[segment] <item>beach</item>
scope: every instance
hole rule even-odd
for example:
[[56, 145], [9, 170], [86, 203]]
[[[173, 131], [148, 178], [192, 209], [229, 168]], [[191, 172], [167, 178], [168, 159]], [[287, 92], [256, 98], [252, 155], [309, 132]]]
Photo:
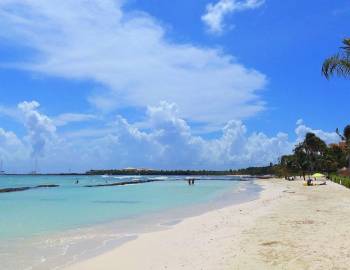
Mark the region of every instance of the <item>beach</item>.
[[70, 266], [66, 270], [125, 269], [206, 269], [210, 270], [233, 269], [347, 269], [350, 264], [350, 201], [350, 191], [338, 185], [328, 181], [326, 186], [306, 187], [302, 185], [302, 181], [288, 181], [277, 179], [255, 181], [264, 188], [259, 199], [237, 205], [233, 205], [197, 216], [188, 218], [166, 230], [146, 233], [140, 235], [134, 240], [128, 242], [108, 252]]
[[322, 1], [218, 0], [139, 1], [131, 0], [0, 0], [0, 270], [330, 270], [350, 270], [350, 31], [346, 23], [350, 17], [350, 0], [326, 0]]

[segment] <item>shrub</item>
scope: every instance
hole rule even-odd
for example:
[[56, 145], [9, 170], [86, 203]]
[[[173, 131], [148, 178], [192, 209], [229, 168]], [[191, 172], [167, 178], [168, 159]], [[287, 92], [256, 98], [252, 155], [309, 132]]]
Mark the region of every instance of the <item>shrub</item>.
[[350, 188], [350, 177], [341, 176], [333, 174], [331, 175], [330, 175], [329, 179], [334, 182], [338, 184], [340, 184], [348, 188]]

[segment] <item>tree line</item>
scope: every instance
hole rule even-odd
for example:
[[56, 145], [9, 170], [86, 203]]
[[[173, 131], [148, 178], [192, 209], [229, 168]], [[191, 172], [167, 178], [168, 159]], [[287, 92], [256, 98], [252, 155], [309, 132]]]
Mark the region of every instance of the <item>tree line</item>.
[[164, 175], [173, 176], [180, 175], [202, 175], [200, 176], [206, 175], [210, 176], [211, 175], [215, 176], [240, 175], [254, 175], [258, 176], [265, 175], [271, 175], [275, 174], [278, 167], [278, 165], [273, 165], [271, 162], [270, 165], [261, 167], [251, 167], [239, 169], [235, 169], [223, 170], [220, 171], [216, 170], [159, 170], [137, 169], [118, 169], [96, 170], [91, 170], [85, 173], [88, 175], [146, 175], [144, 176], [151, 175], [161, 176]]
[[139, 169], [110, 169], [106, 170], [91, 170], [87, 172], [86, 173], [86, 174], [91, 175], [159, 175], [157, 176], [166, 175], [170, 176], [175, 175], [226, 175], [230, 174], [230, 170], [221, 171], [211, 170], [159, 170]]
[[296, 145], [291, 155], [285, 155], [280, 158], [280, 162], [276, 169], [276, 174], [287, 177], [294, 175], [300, 175], [305, 179], [305, 175], [310, 175], [316, 172], [321, 172], [328, 175], [333, 172], [336, 172], [340, 169], [347, 167], [347, 171], [350, 172], [350, 124], [344, 128], [344, 130], [341, 134], [338, 129], [336, 131], [342, 141], [338, 144], [332, 144], [328, 145], [320, 138], [313, 133], [307, 133], [303, 141]]
[[[342, 141], [338, 144], [334, 144], [328, 145], [313, 133], [307, 133], [303, 142], [301, 142], [293, 149], [293, 154], [282, 156], [279, 164], [276, 168], [276, 174], [286, 176], [299, 174], [305, 178], [305, 174], [311, 174], [314, 172], [323, 172], [329, 174], [345, 167], [347, 167], [346, 173], [350, 175], [350, 124], [344, 128], [341, 134], [338, 129], [336, 131]], [[345, 38], [343, 41], [339, 51], [335, 54], [324, 60], [322, 67], [322, 74], [328, 79], [336, 75], [337, 76], [346, 78], [350, 78], [350, 38]]]

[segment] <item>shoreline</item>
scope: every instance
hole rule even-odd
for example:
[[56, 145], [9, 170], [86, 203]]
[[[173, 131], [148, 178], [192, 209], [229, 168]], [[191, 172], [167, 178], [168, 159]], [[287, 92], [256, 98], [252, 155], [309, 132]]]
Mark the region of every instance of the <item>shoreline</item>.
[[321, 187], [304, 187], [301, 181], [290, 182], [278, 179], [259, 180], [255, 182], [264, 188], [258, 199], [248, 202], [208, 212], [201, 215], [187, 218], [166, 230], [140, 234], [137, 239], [129, 241], [118, 247], [105, 253], [70, 266], [65, 270], [129, 269], [193, 269], [217, 270], [236, 269], [344, 269], [350, 264], [350, 229], [347, 225], [350, 221], [350, 191], [331, 182]]
[[256, 200], [262, 191], [261, 185], [257, 185], [255, 181], [239, 181], [242, 186], [238, 188], [233, 186], [228, 190], [219, 192], [220, 194], [208, 201], [204, 202], [195, 203], [186, 207], [180, 206], [173, 208], [154, 212], [135, 217], [130, 217], [107, 223], [103, 223], [96, 226], [84, 228], [100, 232], [104, 231], [110, 233], [117, 233], [120, 238], [106, 240], [100, 249], [91, 252], [91, 250], [87, 252], [89, 255], [78, 256], [73, 263], [58, 266], [57, 269], [65, 269], [69, 267], [103, 255], [121, 247], [131, 241], [137, 240], [140, 236], [170, 230], [175, 226], [188, 219], [203, 215], [210, 212], [219, 210], [228, 207], [242, 204]]
[[[10, 269], [23, 269], [30, 266], [37, 270], [44, 269], [62, 269], [70, 265], [82, 262], [86, 260], [106, 253], [146, 233], [162, 231], [170, 229], [175, 225], [188, 218], [200, 215], [214, 210], [223, 208], [230, 205], [253, 200], [258, 197], [261, 190], [259, 186], [251, 182], [244, 181], [236, 184], [228, 185], [229, 188], [225, 190], [219, 190], [212, 194], [213, 198], [209, 201], [197, 202], [186, 207], [180, 206], [166, 210], [161, 210], [138, 216], [131, 216], [124, 218], [82, 227], [56, 232], [25, 238], [20, 238], [15, 242], [12, 241], [9, 245], [4, 244], [0, 249], [0, 255], [3, 254], [3, 262], [6, 267]], [[7, 257], [5, 253], [12, 254], [18, 254], [14, 257]]]
[[[272, 190], [267, 183], [262, 184], [260, 179], [253, 182], [258, 185], [261, 189], [258, 196], [239, 203], [234, 203], [232, 202], [228, 205], [213, 209], [210, 209], [204, 212], [185, 217], [174, 224], [170, 224], [170, 226], [161, 230], [155, 230], [141, 233], [133, 240], [124, 243], [104, 253], [69, 266], [63, 269], [71, 270], [96, 269], [101, 269], [99, 268], [102, 262], [103, 267], [102, 269], [120, 269], [117, 267], [124, 267], [124, 269], [139, 269], [143, 267], [142, 265], [130, 265], [126, 262], [119, 262], [122, 264], [115, 264], [110, 260], [109, 256], [114, 257], [118, 255], [114, 254], [124, 250], [129, 254], [129, 246], [130, 244], [132, 249], [134, 245], [141, 245], [142, 247], [146, 247], [149, 238], [153, 238], [153, 236], [158, 239], [163, 237], [163, 234], [167, 235], [172, 233], [173, 230], [177, 231], [178, 227], [182, 231], [184, 227], [200, 222], [205, 219], [206, 221], [212, 214], [216, 216], [218, 212], [234, 211], [239, 215], [244, 208], [253, 209], [261, 200], [268, 199], [272, 196], [276, 195], [276, 190]], [[143, 257], [142, 252], [137, 252], [137, 257]], [[148, 269], [159, 269], [153, 266]], [[130, 253], [135, 255], [135, 251]], [[129, 260], [133, 256], [129, 256]], [[149, 268], [142, 268], [147, 269]]]

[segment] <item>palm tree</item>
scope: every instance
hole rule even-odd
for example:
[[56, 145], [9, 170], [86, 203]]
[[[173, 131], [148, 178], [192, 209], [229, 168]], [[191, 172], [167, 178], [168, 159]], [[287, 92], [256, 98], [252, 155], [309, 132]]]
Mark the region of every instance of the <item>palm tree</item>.
[[313, 133], [309, 132], [310, 133], [307, 133], [303, 142], [303, 146], [305, 150], [306, 155], [308, 159], [309, 166], [309, 172], [310, 174], [315, 171], [320, 159], [320, 157], [322, 157], [324, 153], [326, 148], [327, 148], [325, 142], [320, 139], [320, 138]]
[[296, 165], [299, 170], [301, 174], [305, 181], [305, 175], [308, 170], [309, 166], [309, 161], [306, 152], [304, 143], [302, 142], [297, 145], [294, 150], [294, 153]]
[[348, 77], [350, 77], [350, 38], [348, 38], [343, 40], [343, 45], [345, 46], [340, 47], [341, 51], [325, 60], [322, 67], [322, 72], [324, 76], [328, 79], [335, 74], [339, 76]]
[[347, 125], [344, 129], [342, 135], [337, 127], [336, 132], [345, 143], [346, 147], [346, 151], [348, 162], [348, 169], [350, 172], [350, 125]]

